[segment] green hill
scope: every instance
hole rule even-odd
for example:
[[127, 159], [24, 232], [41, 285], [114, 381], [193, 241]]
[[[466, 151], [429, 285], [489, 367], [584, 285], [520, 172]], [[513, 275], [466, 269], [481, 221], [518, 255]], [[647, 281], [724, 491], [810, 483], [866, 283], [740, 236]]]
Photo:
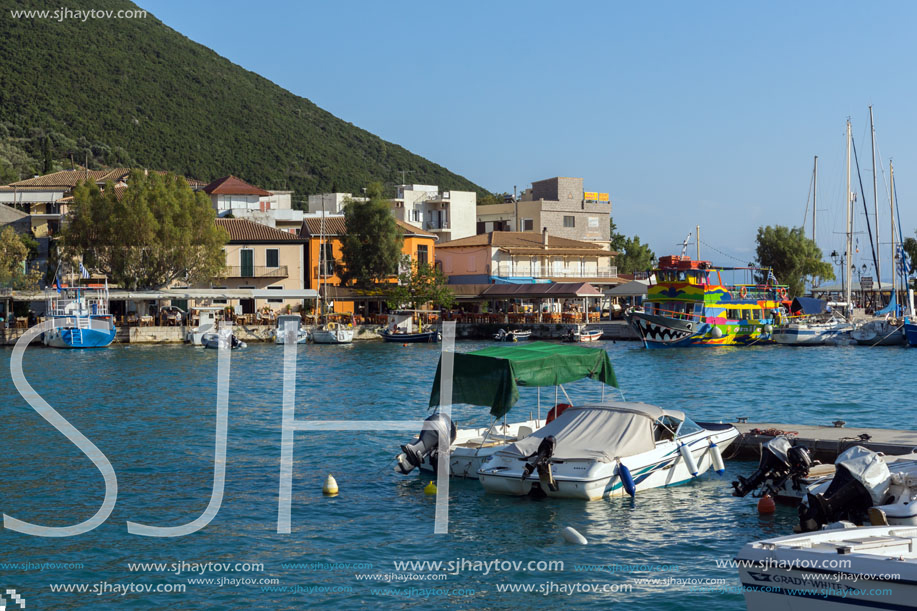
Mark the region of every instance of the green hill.
[[[75, 162], [93, 165], [131, 165], [170, 170], [207, 181], [231, 173], [265, 188], [296, 190], [298, 200], [308, 194], [333, 190], [357, 192], [369, 182], [399, 183], [400, 171], [409, 169], [411, 182], [438, 185], [447, 189], [486, 191], [461, 176], [336, 117], [310, 102], [235, 64], [173, 30], [155, 18], [63, 20], [12, 17], [9, 9], [56, 10], [47, 2], [6, 0], [0, 20], [0, 180], [4, 182]], [[137, 6], [124, 0], [75, 0], [65, 3], [70, 10], [136, 10]]]

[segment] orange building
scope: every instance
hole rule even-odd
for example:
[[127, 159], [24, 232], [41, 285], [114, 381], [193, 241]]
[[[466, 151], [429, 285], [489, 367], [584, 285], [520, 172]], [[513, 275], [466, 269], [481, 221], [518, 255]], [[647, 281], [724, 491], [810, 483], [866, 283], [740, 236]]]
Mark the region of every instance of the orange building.
[[[344, 216], [310, 217], [304, 219], [299, 236], [306, 241], [306, 253], [305, 288], [318, 290], [320, 282], [326, 287], [325, 298], [334, 302], [334, 312], [366, 313], [370, 302], [378, 302], [384, 299], [380, 291], [376, 294], [358, 291], [341, 285], [341, 279], [336, 273], [337, 266], [343, 263], [341, 236], [346, 235], [346, 226]], [[415, 261], [422, 261], [431, 265], [435, 264], [434, 246], [437, 238], [434, 234], [426, 232], [405, 222], [395, 219], [395, 223], [403, 233], [402, 253], [409, 256]], [[322, 244], [325, 250], [324, 257], [320, 256]]]

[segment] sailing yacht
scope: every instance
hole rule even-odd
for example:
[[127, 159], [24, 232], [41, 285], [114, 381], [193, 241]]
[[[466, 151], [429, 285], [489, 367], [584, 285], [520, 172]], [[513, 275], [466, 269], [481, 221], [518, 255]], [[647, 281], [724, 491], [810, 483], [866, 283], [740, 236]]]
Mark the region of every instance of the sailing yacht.
[[[324, 208], [323, 206], [320, 231], [319, 250], [319, 274], [320, 322], [319, 326], [311, 331], [308, 336], [308, 340], [317, 344], [349, 344], [353, 342], [354, 330], [353, 317], [349, 314], [349, 321], [333, 320], [336, 315], [326, 313], [325, 309], [326, 305], [325, 294], [326, 258], [324, 235]], [[338, 317], [348, 315], [337, 315]]]

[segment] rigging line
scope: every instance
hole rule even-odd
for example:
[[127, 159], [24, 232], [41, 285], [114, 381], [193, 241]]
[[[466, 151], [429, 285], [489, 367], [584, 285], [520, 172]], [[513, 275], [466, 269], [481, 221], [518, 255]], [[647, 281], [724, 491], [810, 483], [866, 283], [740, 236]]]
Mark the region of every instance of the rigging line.
[[813, 189], [813, 184], [815, 177], [815, 173], [814, 168], [812, 175], [810, 178], [810, 183], [807, 195], [806, 205], [804, 215], [802, 226], [804, 230], [805, 225], [808, 215], [808, 208], [809, 202], [812, 197]]
[[[863, 187], [862, 178], [858, 161], [858, 157], [856, 151], [855, 140], [851, 138], [857, 170], [857, 175], [863, 202], [864, 211], [866, 220], [867, 228], [870, 240], [871, 251], [874, 264], [874, 268], [878, 273], [878, 263], [877, 256], [869, 219], [869, 214], [865, 194]], [[878, 219], [876, 219], [876, 223], [878, 223]]]
[[726, 257], [739, 262], [744, 265], [748, 262], [728, 254], [722, 251], [711, 245], [703, 240], [700, 240], [700, 242], [709, 248], [713, 250], [719, 254]]

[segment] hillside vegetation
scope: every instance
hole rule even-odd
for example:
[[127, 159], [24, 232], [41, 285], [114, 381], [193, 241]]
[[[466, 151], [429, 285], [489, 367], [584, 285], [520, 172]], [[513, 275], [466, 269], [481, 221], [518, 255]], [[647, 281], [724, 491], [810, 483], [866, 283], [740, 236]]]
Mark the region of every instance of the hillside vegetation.
[[[0, 179], [7, 182], [45, 171], [77, 164], [135, 166], [169, 170], [206, 181], [231, 173], [265, 188], [296, 190], [298, 200], [308, 194], [333, 190], [357, 192], [372, 181], [398, 182], [401, 170], [408, 170], [412, 182], [439, 185], [447, 189], [487, 192], [459, 175], [338, 118], [310, 102], [237, 65], [164, 25], [150, 13], [146, 18], [69, 20], [11, 18], [10, 9], [55, 10], [48, 2], [6, 0], [0, 20]], [[135, 4], [122, 0], [74, 0], [66, 4], [70, 10], [138, 10]]]

